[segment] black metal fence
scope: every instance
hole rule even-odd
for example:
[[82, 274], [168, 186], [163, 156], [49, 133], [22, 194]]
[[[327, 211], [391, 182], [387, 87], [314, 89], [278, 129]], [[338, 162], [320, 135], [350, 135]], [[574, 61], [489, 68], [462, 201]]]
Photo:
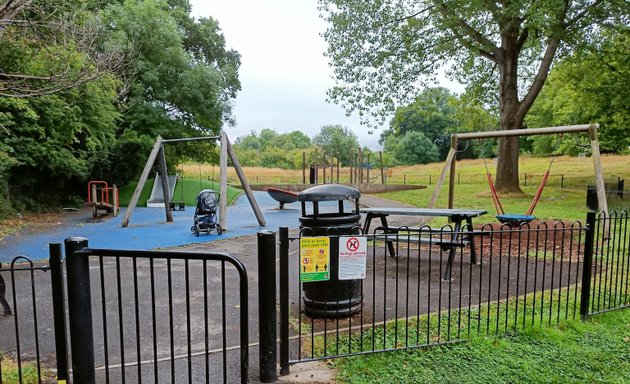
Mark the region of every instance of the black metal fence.
[[43, 383], [52, 381], [55, 370], [60, 372], [59, 378], [64, 378], [64, 372], [59, 364], [65, 365], [65, 358], [55, 359], [55, 336], [53, 320], [55, 316], [52, 303], [55, 292], [51, 295], [51, 274], [57, 271], [52, 264], [39, 262], [35, 263], [25, 256], [17, 256], [10, 263], [0, 264], [0, 304], [2, 304], [2, 315], [0, 315], [0, 328], [2, 332], [0, 339], [0, 381], [21, 383], [26, 382], [38, 382]]
[[592, 277], [589, 286], [591, 292], [588, 313], [590, 315], [621, 308], [630, 307], [630, 219], [629, 210], [619, 212], [613, 212], [607, 215], [600, 213], [593, 227], [594, 231]]
[[[366, 277], [357, 281], [357, 292], [349, 292], [347, 297], [336, 296], [323, 299], [331, 309], [358, 296], [362, 302], [357, 312], [350, 316], [337, 316], [334, 310], [309, 316], [305, 310], [305, 283], [299, 281], [300, 237], [280, 236], [280, 292], [281, 336], [280, 357], [282, 373], [288, 373], [290, 364], [336, 357], [445, 344], [466, 340], [472, 335], [504, 334], [521, 330], [540, 324], [555, 324], [566, 319], [584, 318], [593, 313], [628, 306], [630, 302], [628, 289], [630, 270], [628, 214], [607, 217], [590, 213], [586, 226], [579, 222], [527, 225], [516, 228], [488, 224], [463, 234], [471, 237], [476, 244], [478, 264], [474, 264], [469, 244], [451, 245], [457, 247], [453, 265], [447, 265], [448, 243], [452, 229], [448, 226], [437, 229], [426, 227], [386, 235], [378, 230], [363, 237], [368, 244], [366, 263]], [[393, 240], [397, 257], [389, 257], [386, 243]], [[339, 241], [340, 236], [329, 236], [332, 250]], [[451, 267], [450, 278], [444, 279], [444, 271]]]
[[[0, 289], [0, 301], [6, 314], [0, 318], [0, 383], [52, 382], [68, 380], [66, 328], [68, 323], [70, 339], [73, 383], [113, 382], [192, 383], [247, 382], [249, 365], [248, 348], [248, 286], [246, 269], [238, 259], [224, 253], [207, 253], [89, 249], [85, 239], [67, 239], [66, 244], [66, 261], [62, 260], [61, 244], [51, 244], [49, 263], [34, 263], [23, 257], [16, 258], [8, 267], [0, 265], [0, 288], [6, 284], [8, 296], [4, 302], [4, 290]], [[67, 285], [67, 296], [64, 291], [64, 280]], [[64, 263], [67, 275], [64, 279]]]

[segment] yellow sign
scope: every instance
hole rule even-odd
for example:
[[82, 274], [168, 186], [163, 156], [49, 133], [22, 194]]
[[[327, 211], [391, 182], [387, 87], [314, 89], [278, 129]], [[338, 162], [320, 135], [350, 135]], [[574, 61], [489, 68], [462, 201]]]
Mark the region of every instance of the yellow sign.
[[330, 279], [330, 239], [327, 237], [304, 237], [300, 239], [300, 281], [304, 282], [325, 281]]

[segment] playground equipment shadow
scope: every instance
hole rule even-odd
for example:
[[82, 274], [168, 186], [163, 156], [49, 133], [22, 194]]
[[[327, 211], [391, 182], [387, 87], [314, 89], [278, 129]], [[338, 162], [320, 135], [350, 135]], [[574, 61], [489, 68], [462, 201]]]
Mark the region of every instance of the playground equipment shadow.
[[[221, 236], [215, 233], [201, 234], [197, 238], [191, 231], [195, 208], [188, 207], [183, 211], [173, 211], [173, 223], [166, 223], [164, 208], [135, 208], [128, 227], [122, 228], [121, 222], [125, 212], [125, 207], [117, 217], [104, 217], [93, 219], [89, 210], [68, 213], [62, 224], [45, 231], [26, 228], [15, 234], [0, 240], [0, 262], [9, 262], [18, 255], [27, 257], [33, 260], [47, 259], [49, 255], [49, 243], [62, 243], [67, 237], [78, 236], [87, 238], [91, 248], [107, 248], [143, 250], [174, 247], [209, 242], [254, 234], [264, 229], [276, 230], [281, 226], [298, 227], [301, 212], [299, 203], [285, 205], [283, 210], [278, 209], [278, 203], [265, 192], [253, 192], [266, 221], [265, 227], [259, 225], [245, 195], [239, 196], [233, 204], [227, 208], [227, 229]], [[336, 201], [321, 205], [323, 211], [336, 209]]]

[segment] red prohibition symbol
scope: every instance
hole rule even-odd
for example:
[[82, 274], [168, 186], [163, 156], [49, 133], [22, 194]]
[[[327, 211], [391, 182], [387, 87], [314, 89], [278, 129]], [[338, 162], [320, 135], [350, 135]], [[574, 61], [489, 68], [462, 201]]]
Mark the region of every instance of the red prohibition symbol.
[[352, 237], [348, 239], [347, 242], [346, 246], [349, 251], [357, 251], [359, 247], [359, 241], [357, 238], [353, 237]]

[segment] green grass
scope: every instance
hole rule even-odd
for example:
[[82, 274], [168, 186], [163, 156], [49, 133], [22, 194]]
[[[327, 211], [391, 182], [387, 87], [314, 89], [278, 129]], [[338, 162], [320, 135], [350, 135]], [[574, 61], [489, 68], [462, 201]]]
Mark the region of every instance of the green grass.
[[430, 348], [359, 356], [335, 360], [334, 364], [338, 371], [338, 382], [343, 383], [548, 383], [583, 382], [621, 383], [630, 381], [630, 309], [595, 316], [586, 322], [575, 320], [560, 321], [556, 327], [535, 326], [526, 328], [520, 333], [510, 333], [500, 336], [473, 336], [466, 342]]
[[[20, 382], [18, 367], [17, 363], [7, 356], [0, 355], [1, 374], [0, 381], [4, 384], [14, 384]], [[37, 365], [33, 362], [22, 362], [21, 366], [22, 382], [24, 384], [33, 384], [38, 383]], [[53, 373], [43, 368], [42, 373], [42, 383], [53, 382]]]
[[[586, 191], [546, 187], [534, 213], [537, 218], [546, 220], [559, 219], [574, 221], [579, 220], [584, 221], [586, 214]], [[489, 222], [496, 221], [493, 217], [496, 213], [487, 184], [464, 184], [456, 186], [455, 192], [454, 207], [459, 208], [484, 209], [488, 211], [487, 215], [482, 217], [478, 222]], [[435, 187], [430, 185], [427, 189], [391, 192], [379, 194], [380, 197], [420, 207], [426, 207]], [[524, 214], [531, 203], [537, 187], [524, 187], [525, 196], [501, 196], [501, 202], [506, 213]], [[448, 195], [447, 186], [444, 186], [436, 203], [436, 207], [447, 207], [447, 201]], [[445, 224], [445, 220], [435, 220], [431, 222], [438, 225]]]
[[[214, 181], [193, 179], [183, 179], [177, 182], [173, 197], [173, 201], [185, 201], [187, 206], [196, 206], [196, 195], [203, 189], [212, 189], [218, 192], [220, 189], [220, 184]], [[137, 184], [135, 182], [127, 185], [120, 188], [120, 202], [121, 206], [128, 206], [129, 202]], [[150, 197], [151, 191], [153, 187], [154, 180], [147, 180], [139, 198], [138, 206], [146, 206], [146, 202]], [[228, 185], [227, 194], [227, 202], [229, 206], [243, 191]]]

